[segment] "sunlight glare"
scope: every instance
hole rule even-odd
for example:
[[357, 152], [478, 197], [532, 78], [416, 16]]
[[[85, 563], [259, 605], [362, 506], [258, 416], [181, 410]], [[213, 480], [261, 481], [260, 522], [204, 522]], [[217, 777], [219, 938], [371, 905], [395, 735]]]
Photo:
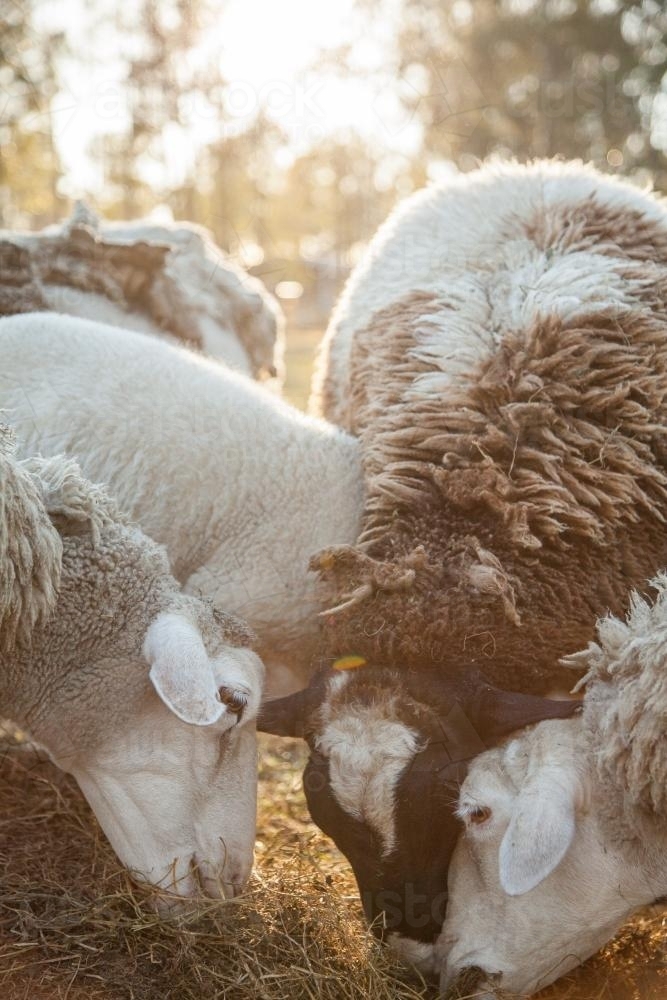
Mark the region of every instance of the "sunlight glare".
[[276, 83], [291, 85], [317, 57], [319, 50], [337, 46], [350, 39], [350, 15], [354, 0], [338, 0], [334, 3], [307, 0], [230, 0], [220, 20], [218, 38], [222, 50], [220, 66], [227, 79], [245, 81], [259, 88]]

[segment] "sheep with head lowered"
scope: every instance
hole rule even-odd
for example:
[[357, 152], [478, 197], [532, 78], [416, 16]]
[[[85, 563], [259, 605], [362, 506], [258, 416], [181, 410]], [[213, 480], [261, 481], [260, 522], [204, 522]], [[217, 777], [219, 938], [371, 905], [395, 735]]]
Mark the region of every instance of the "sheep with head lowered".
[[279, 306], [261, 282], [238, 267], [217, 247], [206, 230], [188, 223], [158, 223], [147, 220], [128, 222], [101, 221], [85, 204], [78, 203], [70, 220], [36, 233], [0, 232], [0, 315], [47, 310], [102, 321], [114, 326], [175, 339], [260, 380], [270, 379], [279, 386], [283, 377], [283, 319]]
[[[255, 823], [255, 717], [261, 693], [262, 664], [250, 647], [252, 636], [243, 623], [182, 592], [170, 572], [165, 550], [124, 519], [102, 489], [84, 479], [75, 463], [58, 456], [18, 462], [5, 447], [1, 459], [3, 606], [9, 609], [0, 622], [0, 716], [12, 719], [47, 751], [57, 765], [74, 775], [119, 858], [137, 877], [177, 896], [235, 894], [247, 879], [252, 861]], [[22, 588], [22, 601], [5, 601], [5, 587], [16, 588], [7, 567], [7, 551]], [[28, 598], [32, 573], [33, 601]]]
[[444, 992], [466, 983], [466, 993], [480, 990], [525, 995], [537, 991], [585, 960], [612, 937], [623, 921], [639, 908], [667, 896], [667, 573], [652, 581], [658, 595], [652, 602], [634, 594], [626, 621], [610, 616], [598, 623], [598, 640], [569, 662], [587, 669], [583, 716], [566, 722], [542, 722], [506, 745], [476, 758], [461, 789], [458, 812], [466, 827], [453, 855], [450, 876], [451, 903], [437, 948]]
[[[417, 194], [398, 209], [378, 233], [344, 292], [325, 340], [315, 398], [322, 413], [359, 437], [366, 499], [356, 544], [328, 547], [311, 562], [330, 589], [328, 611], [323, 616], [325, 653], [346, 663], [350, 654], [368, 665], [350, 672], [325, 671], [308, 692], [266, 708], [259, 723], [270, 730], [306, 733], [312, 746], [317, 776], [306, 788], [312, 815], [349, 857], [377, 927], [396, 932], [403, 953], [431, 972], [437, 967], [435, 944], [445, 911], [448, 862], [458, 834], [453, 785], [463, 770], [449, 770], [453, 749], [487, 745], [494, 731], [468, 714], [466, 680], [481, 670], [493, 685], [539, 695], [572, 682], [559, 659], [587, 645], [597, 616], [624, 610], [627, 592], [667, 564], [667, 210], [662, 201], [630, 185], [576, 164], [490, 165]], [[477, 740], [454, 743], [441, 729], [453, 711], [471, 726]]]
[[359, 528], [363, 491], [358, 442], [338, 428], [300, 413], [254, 382], [206, 358], [162, 340], [78, 318], [42, 313], [0, 319], [0, 401], [27, 454], [71, 454], [89, 478], [107, 483], [119, 503], [150, 537], [165, 545], [175, 577], [189, 594], [203, 594], [219, 606], [246, 619], [257, 636], [257, 651], [267, 668], [267, 690], [274, 695], [289, 693], [307, 683], [319, 642], [318, 612], [322, 607], [317, 578], [307, 569], [311, 553], [328, 545], [355, 541]]
[[404, 203], [380, 230], [342, 296], [324, 342], [317, 399], [324, 415], [360, 438], [367, 494], [361, 534], [355, 546], [323, 553], [320, 567], [337, 591], [342, 610], [327, 620], [333, 651], [377, 657], [419, 668], [462, 670], [482, 663], [492, 680], [538, 691], [568, 681], [558, 659], [586, 645], [597, 614], [622, 610], [628, 589], [662, 567], [667, 541], [667, 444], [665, 390], [667, 383], [667, 210], [660, 200], [630, 185], [576, 164], [491, 165], [423, 191]]

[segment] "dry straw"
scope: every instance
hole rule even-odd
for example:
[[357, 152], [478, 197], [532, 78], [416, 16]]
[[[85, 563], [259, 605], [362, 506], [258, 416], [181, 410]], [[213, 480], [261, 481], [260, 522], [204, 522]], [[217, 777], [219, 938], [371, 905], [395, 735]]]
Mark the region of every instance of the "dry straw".
[[[299, 743], [265, 739], [261, 748], [258, 868], [248, 892], [242, 899], [207, 905], [202, 912], [168, 920], [158, 918], [118, 864], [73, 783], [27, 749], [6, 746], [0, 764], [0, 995], [3, 1000], [330, 1000], [416, 1000], [436, 997], [437, 992], [397, 965], [364, 928], [351, 875], [342, 858], [308, 822], [298, 777], [303, 760]], [[644, 1000], [667, 996], [666, 948], [667, 934], [659, 915], [649, 915], [636, 923], [599, 958], [543, 995], [551, 1000]]]

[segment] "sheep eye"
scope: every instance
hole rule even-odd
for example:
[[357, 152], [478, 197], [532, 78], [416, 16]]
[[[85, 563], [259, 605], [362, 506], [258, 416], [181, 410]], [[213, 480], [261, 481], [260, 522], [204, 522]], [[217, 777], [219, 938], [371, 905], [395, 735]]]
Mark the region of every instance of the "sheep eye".
[[483, 807], [478, 807], [469, 812], [468, 815], [469, 822], [475, 825], [480, 825], [486, 822], [491, 817], [492, 813], [491, 809], [485, 806]]
[[234, 714], [240, 715], [246, 707], [248, 699], [242, 692], [236, 691], [223, 686], [218, 689], [218, 700], [222, 703]]

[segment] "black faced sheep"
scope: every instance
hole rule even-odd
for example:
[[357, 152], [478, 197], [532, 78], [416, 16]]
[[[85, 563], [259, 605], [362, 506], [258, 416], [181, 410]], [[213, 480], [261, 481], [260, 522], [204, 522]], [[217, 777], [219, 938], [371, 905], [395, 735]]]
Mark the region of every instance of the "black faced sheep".
[[260, 711], [259, 728], [274, 734], [305, 737], [312, 751], [302, 779], [311, 817], [348, 858], [357, 879], [364, 911], [375, 932], [425, 973], [435, 972], [434, 947], [448, 906], [447, 872], [461, 827], [454, 811], [459, 788], [471, 759], [509, 734], [541, 719], [570, 717], [579, 707], [575, 701], [558, 701], [498, 690], [477, 673], [454, 679], [425, 673], [365, 667], [360, 669], [323, 670], [306, 691], [265, 704]]
[[[335, 836], [354, 865], [363, 858], [362, 889], [372, 883], [380, 923], [401, 929], [404, 950], [424, 968], [434, 968], [434, 928], [442, 915], [452, 831], [454, 794], [443, 796], [437, 725], [418, 726], [419, 714], [452, 710], [451, 691], [465, 692], [468, 677], [480, 670], [500, 687], [539, 693], [572, 681], [559, 659], [587, 644], [599, 614], [624, 609], [628, 591], [667, 563], [667, 209], [655, 197], [574, 163], [491, 166], [422, 192], [404, 204], [381, 229], [342, 296], [323, 348], [316, 399], [320, 412], [360, 438], [366, 498], [358, 542], [328, 548], [311, 562], [322, 574], [331, 610], [324, 615], [325, 655], [366, 663], [351, 680], [326, 672], [309, 692], [267, 708], [262, 724], [271, 729], [309, 733], [321, 779], [309, 792], [314, 816]], [[418, 919], [410, 899], [417, 885], [421, 896]], [[415, 811], [426, 818], [416, 831], [408, 822]], [[478, 747], [494, 735], [478, 727]]]

